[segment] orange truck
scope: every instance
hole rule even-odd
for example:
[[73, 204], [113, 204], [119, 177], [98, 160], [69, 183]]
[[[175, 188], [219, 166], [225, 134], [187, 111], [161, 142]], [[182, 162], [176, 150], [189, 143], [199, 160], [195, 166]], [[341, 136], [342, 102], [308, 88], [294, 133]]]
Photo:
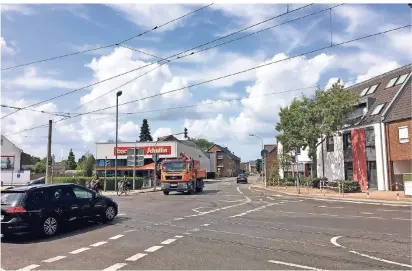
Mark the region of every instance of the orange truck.
[[185, 192], [189, 194], [196, 192], [202, 192], [204, 187], [204, 180], [206, 176], [206, 170], [200, 168], [200, 162], [189, 157], [185, 153], [181, 153], [179, 158], [171, 159], [167, 159], [163, 160], [160, 167], [161, 169], [161, 189], [165, 195], [168, 195], [170, 191]]

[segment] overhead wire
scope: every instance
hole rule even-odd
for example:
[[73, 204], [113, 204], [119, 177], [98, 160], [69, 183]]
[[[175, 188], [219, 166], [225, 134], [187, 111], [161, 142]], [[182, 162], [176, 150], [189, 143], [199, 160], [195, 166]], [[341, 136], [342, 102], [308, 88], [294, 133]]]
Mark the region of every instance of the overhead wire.
[[[402, 26], [398, 27], [368, 35], [338, 43], [330, 45], [303, 53], [295, 55], [290, 57], [275, 61], [268, 62], [251, 68], [222, 76], [204, 81], [184, 87], [172, 90], [138, 99], [119, 104], [118, 106], [120, 106], [140, 101], [149, 99], [171, 93], [191, 87], [202, 85], [208, 83], [230, 77], [260, 68], [264, 67], [278, 63], [295, 58], [316, 52], [325, 50], [331, 48], [336, 47], [353, 42], [392, 32], [412, 26], [410, 24]], [[93, 113], [102, 111], [116, 107], [117, 106], [107, 106], [109, 107], [102, 108], [87, 112], [83, 113], [79, 113], [78, 115], [71, 117], [77, 117]], [[17, 132], [12, 134], [23, 132], [42, 127], [49, 124], [45, 124]], [[68, 118], [63, 118], [55, 122], [59, 122], [64, 120]]]
[[[270, 18], [258, 23], [251, 25], [240, 30], [236, 31], [224, 36], [205, 43], [184, 51], [180, 53], [175, 54], [169, 57], [165, 58], [165, 60], [172, 58], [193, 50], [204, 46], [225, 38], [239, 33], [256, 26], [262, 24], [280, 17], [302, 9], [307, 7], [313, 5], [313, 4], [306, 5]], [[159, 61], [155, 61], [128, 71], [102, 80], [88, 85], [81, 88], [72, 90], [62, 94], [52, 97], [36, 103], [23, 108], [22, 110], [28, 107], [32, 107], [52, 100], [60, 98], [73, 93], [90, 87], [125, 75], [135, 71], [149, 66], [154, 64], [159, 63]], [[18, 110], [1, 117], [0, 119], [3, 119], [19, 111]], [[184, 57], [178, 57], [175, 59], [179, 59]], [[196, 54], [193, 52], [188, 55]]]
[[8, 70], [20, 67], [31, 65], [48, 61], [54, 60], [71, 56], [85, 53], [89, 52], [103, 49], [111, 47], [118, 46], [123, 43], [127, 42], [136, 38], [163, 27], [169, 24], [188, 16], [206, 8], [214, 4], [212, 3], [192, 11], [160, 25], [156, 26], [151, 29], [147, 30], [136, 35], [119, 42], [112, 44], [98, 47], [90, 49], [80, 51], [72, 53], [65, 54], [58, 56], [48, 58], [35, 61], [16, 65], [14, 66], [8, 67], [1, 69], [1, 71]]

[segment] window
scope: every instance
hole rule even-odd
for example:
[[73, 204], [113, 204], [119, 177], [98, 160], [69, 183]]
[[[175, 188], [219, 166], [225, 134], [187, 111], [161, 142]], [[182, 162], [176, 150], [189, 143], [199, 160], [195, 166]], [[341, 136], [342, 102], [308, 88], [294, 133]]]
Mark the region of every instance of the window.
[[299, 155], [301, 154], [301, 148], [299, 147], [297, 148], [296, 149], [296, 154]]
[[408, 127], [406, 126], [402, 126], [404, 127], [398, 127], [398, 133], [399, 139], [399, 143], [404, 144], [402, 143], [407, 143], [409, 142], [408, 131]]
[[346, 133], [344, 134], [343, 135], [343, 149], [346, 150], [350, 150], [352, 149], [351, 140], [351, 135], [350, 133]]
[[353, 180], [353, 166], [352, 162], [345, 162], [344, 164], [344, 168], [345, 180]]
[[35, 210], [44, 207], [44, 205], [46, 202], [46, 194], [44, 190], [45, 189], [39, 189], [34, 191], [28, 196], [27, 203], [28, 210]]
[[386, 86], [386, 88], [389, 88], [394, 86], [395, 84], [395, 83], [399, 77], [394, 77], [396, 78], [392, 78], [388, 83]]
[[89, 191], [83, 188], [78, 187], [75, 187], [74, 186], [73, 191], [77, 198], [82, 199], [91, 199], [92, 197], [92, 193]]
[[62, 187], [56, 187], [58, 188], [53, 188], [49, 189], [48, 194], [48, 198], [53, 202], [65, 200], [67, 200], [75, 197], [72, 190], [68, 188]]
[[326, 140], [327, 140], [326, 145], [327, 152], [333, 152], [334, 150], [334, 141], [333, 136], [328, 136]]
[[370, 87], [363, 89], [360, 95], [360, 96], [364, 96], [367, 92], [369, 88]]
[[374, 93], [379, 85], [380, 84], [376, 84], [376, 85], [371, 86], [368, 91], [367, 94], [367, 95], [372, 94]]
[[379, 104], [381, 105], [377, 105], [371, 114], [371, 115], [375, 115], [379, 114], [382, 109], [383, 108], [385, 104]]
[[396, 83], [396, 85], [398, 85], [404, 83], [409, 74], [405, 74], [401, 76], [400, 76]]

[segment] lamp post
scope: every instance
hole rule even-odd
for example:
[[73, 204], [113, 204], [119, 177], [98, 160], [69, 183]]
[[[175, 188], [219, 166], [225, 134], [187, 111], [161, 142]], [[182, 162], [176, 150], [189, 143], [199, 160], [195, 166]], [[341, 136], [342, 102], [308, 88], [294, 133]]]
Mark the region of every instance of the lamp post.
[[116, 127], [115, 144], [115, 150], [116, 148], [115, 156], [115, 191], [117, 191], [117, 167], [118, 149], [118, 100], [121, 95], [122, 95], [122, 91], [118, 91], [116, 94]]
[[[265, 187], [267, 186], [266, 171], [266, 157], [262, 157], [262, 167], [265, 167], [263, 168], [263, 172]], [[249, 134], [249, 136], [254, 137], [255, 137], [259, 138], [262, 144], [262, 152], [264, 149], [264, 144], [262, 138], [254, 134]]]

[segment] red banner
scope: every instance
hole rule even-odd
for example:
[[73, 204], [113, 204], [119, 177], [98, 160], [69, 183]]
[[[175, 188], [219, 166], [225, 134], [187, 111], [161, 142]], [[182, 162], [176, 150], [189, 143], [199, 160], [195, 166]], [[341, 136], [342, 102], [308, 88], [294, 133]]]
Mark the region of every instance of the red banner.
[[[145, 146], [144, 149], [144, 155], [151, 155], [155, 153], [159, 153], [159, 155], [170, 155], [171, 153], [171, 146], [158, 146], [154, 147], [150, 146]], [[127, 155], [127, 152], [129, 148], [134, 148], [132, 147], [118, 147], [117, 150], [117, 154], [121, 156], [123, 156]], [[116, 155], [116, 149], [114, 146], [114, 155]], [[139, 148], [141, 148], [140, 145]]]

